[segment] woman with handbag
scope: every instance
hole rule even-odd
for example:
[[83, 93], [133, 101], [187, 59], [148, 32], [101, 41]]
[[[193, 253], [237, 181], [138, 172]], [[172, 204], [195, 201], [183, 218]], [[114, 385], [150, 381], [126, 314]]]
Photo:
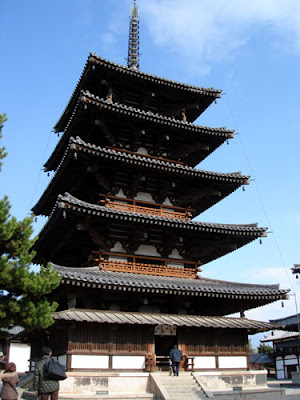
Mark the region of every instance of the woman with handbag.
[[1, 394], [1, 399], [4, 400], [16, 400], [18, 397], [16, 386], [19, 381], [18, 375], [16, 371], [16, 365], [11, 362], [6, 365], [4, 370], [0, 372], [0, 377], [2, 380], [3, 384]]

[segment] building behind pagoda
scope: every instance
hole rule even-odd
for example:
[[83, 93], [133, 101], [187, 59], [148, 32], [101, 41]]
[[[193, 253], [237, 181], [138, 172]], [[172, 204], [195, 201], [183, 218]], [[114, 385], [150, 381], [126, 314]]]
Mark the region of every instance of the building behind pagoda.
[[[55, 132], [61, 135], [56, 147], [45, 165], [45, 170], [56, 173], [33, 210], [35, 214], [49, 216], [35, 246], [37, 263], [44, 265], [49, 262], [61, 275], [61, 284], [51, 295], [60, 305], [54, 316], [55, 323], [50, 330], [34, 337], [31, 360], [38, 360], [41, 346], [49, 343], [54, 353], [67, 367], [70, 378], [66, 384], [70, 386], [79, 372], [83, 376], [93, 376], [130, 373], [143, 378], [145, 387], [150, 372], [168, 369], [168, 354], [173, 344], [178, 344], [184, 355], [181, 370], [198, 372], [209, 383], [211, 376], [226, 376], [228, 383], [238, 375], [241, 384], [257, 385], [257, 376], [262, 383], [261, 372], [250, 373], [248, 335], [274, 328], [272, 324], [245, 319], [244, 311], [286, 298], [287, 291], [275, 285], [244, 284], [203, 278], [200, 273], [206, 264], [266, 235], [266, 229], [253, 224], [241, 225], [200, 222], [194, 218], [248, 182], [249, 177], [236, 173], [216, 173], [194, 168], [204, 159], [234, 135], [232, 130], [199, 126], [193, 123], [221, 94], [219, 90], [197, 87], [168, 80], [138, 71], [138, 57], [131, 57], [131, 66], [125, 67], [108, 61], [94, 54], [90, 54], [78, 83], [63, 113], [55, 127]], [[133, 37], [133, 56], [137, 45], [137, 36]], [[225, 315], [240, 313], [241, 318], [230, 318]]]

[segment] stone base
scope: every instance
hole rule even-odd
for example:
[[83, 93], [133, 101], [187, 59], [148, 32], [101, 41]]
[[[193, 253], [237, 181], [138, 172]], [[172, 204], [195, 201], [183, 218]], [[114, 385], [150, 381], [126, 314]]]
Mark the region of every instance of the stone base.
[[137, 372], [138, 373], [123, 372], [118, 373], [94, 372], [67, 372], [68, 378], [65, 380], [60, 382], [60, 389], [59, 393], [61, 398], [67, 397], [71, 393], [74, 395], [94, 395], [103, 398], [106, 396], [118, 395], [123, 394], [135, 396], [138, 394], [150, 394], [151, 392], [149, 377], [149, 373]]
[[248, 389], [257, 388], [267, 388], [267, 370], [254, 370], [252, 371], [238, 371], [202, 372], [194, 372], [194, 375], [197, 375], [200, 379], [206, 386], [210, 390], [215, 392], [216, 391], [232, 390], [237, 391]]

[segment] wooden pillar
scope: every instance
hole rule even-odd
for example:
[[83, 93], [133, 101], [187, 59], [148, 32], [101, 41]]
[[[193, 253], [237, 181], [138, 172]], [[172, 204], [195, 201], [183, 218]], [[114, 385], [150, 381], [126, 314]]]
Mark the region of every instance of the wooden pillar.
[[66, 367], [67, 371], [71, 370], [72, 362], [72, 353], [69, 351], [67, 351], [66, 356]]

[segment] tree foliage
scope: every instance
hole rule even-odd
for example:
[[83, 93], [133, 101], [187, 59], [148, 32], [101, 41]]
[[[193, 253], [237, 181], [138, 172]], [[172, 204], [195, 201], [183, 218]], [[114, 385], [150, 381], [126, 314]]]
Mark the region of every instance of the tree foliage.
[[[7, 120], [5, 112], [4, 114], [0, 114], [0, 140], [2, 137], [2, 130], [4, 122], [8, 121]], [[7, 154], [4, 147], [2, 147], [1, 149], [0, 147], [0, 159], [1, 161]], [[1, 171], [2, 163], [0, 160], [0, 171]]]
[[[52, 270], [48, 265], [46, 268], [41, 267], [40, 271], [36, 273], [31, 270], [32, 261], [36, 253], [31, 250], [36, 239], [31, 239], [33, 231], [32, 224], [33, 220], [33, 216], [27, 217], [20, 221], [10, 215], [11, 206], [6, 195], [0, 202], [0, 328], [8, 328], [18, 324], [28, 330], [32, 330], [38, 328], [46, 328], [53, 323], [52, 313], [57, 309], [57, 303], [48, 301], [47, 296], [51, 291], [59, 285], [60, 278], [57, 272]], [[2, 136], [2, 130], [3, 124], [6, 120], [5, 114], [0, 115], [0, 139]], [[6, 157], [5, 148], [0, 148], [0, 159]]]
[[269, 353], [273, 352], [273, 350], [272, 346], [264, 344], [260, 344], [260, 346], [258, 348], [258, 353]]

